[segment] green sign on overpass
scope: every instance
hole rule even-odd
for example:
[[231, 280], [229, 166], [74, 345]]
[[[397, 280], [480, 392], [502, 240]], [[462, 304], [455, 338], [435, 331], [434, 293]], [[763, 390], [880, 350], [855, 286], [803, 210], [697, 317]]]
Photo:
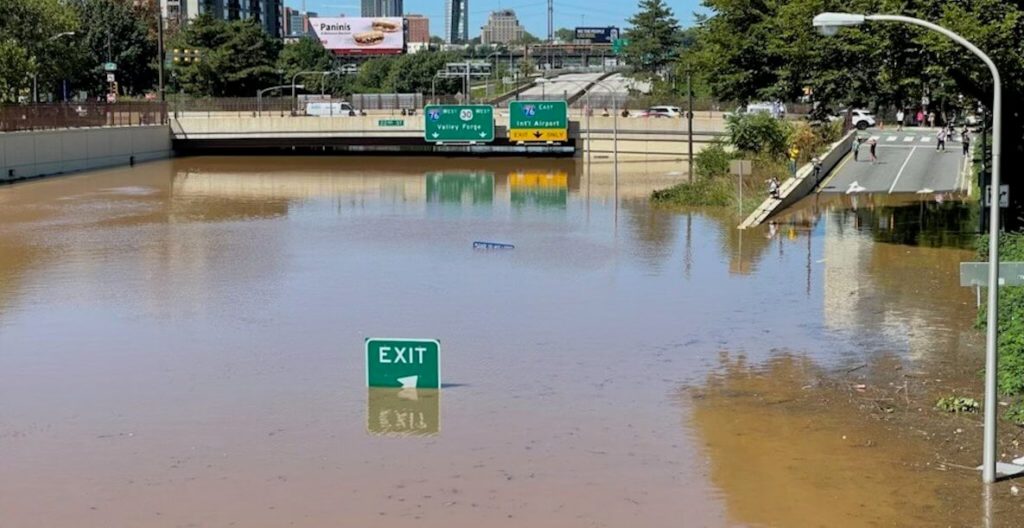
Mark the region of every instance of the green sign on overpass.
[[490, 142], [494, 140], [494, 130], [493, 107], [484, 105], [427, 105], [424, 111], [425, 117], [425, 134], [424, 139], [429, 142], [458, 142], [462, 143], [471, 142]]

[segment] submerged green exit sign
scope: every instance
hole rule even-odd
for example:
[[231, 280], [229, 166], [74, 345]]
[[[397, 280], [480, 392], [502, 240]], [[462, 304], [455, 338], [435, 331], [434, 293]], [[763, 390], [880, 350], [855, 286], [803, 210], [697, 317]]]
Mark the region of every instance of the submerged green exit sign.
[[440, 389], [440, 341], [430, 339], [366, 338], [366, 374], [368, 387], [419, 388]]

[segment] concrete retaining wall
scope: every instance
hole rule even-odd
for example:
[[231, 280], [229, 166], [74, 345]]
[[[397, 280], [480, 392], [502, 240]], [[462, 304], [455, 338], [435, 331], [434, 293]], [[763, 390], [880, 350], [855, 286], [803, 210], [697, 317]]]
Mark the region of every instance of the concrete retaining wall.
[[780, 188], [779, 198], [768, 198], [738, 227], [742, 229], [757, 226], [776, 214], [791, 206], [812, 192], [816, 187], [845, 156], [850, 154], [853, 141], [856, 136], [856, 131], [852, 131], [832, 145], [829, 150], [821, 159], [821, 168], [816, 179], [813, 164], [806, 164], [798, 170], [796, 176], [785, 181]]
[[138, 162], [170, 157], [172, 153], [170, 132], [166, 125], [113, 127], [33, 131], [0, 133], [0, 182], [127, 164], [133, 159]]

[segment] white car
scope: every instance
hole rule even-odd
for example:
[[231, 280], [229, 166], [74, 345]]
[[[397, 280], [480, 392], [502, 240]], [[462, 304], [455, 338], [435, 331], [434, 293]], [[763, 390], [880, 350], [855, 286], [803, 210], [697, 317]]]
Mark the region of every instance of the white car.
[[851, 124], [859, 130], [864, 130], [868, 128], [875, 127], [877, 123], [875, 116], [870, 111], [862, 109], [854, 109], [850, 111], [851, 120]]
[[355, 115], [354, 109], [350, 103], [346, 102], [311, 102], [306, 104], [306, 114], [310, 116], [320, 116], [324, 117], [339, 116], [346, 116]]
[[749, 103], [746, 107], [738, 107], [735, 114], [754, 113], [765, 113], [781, 119], [785, 117], [787, 111], [784, 103], [778, 102], [774, 103], [770, 102]]
[[646, 113], [646, 117], [662, 117], [677, 118], [681, 117], [682, 113], [680, 108], [675, 106], [653, 106], [648, 109]]

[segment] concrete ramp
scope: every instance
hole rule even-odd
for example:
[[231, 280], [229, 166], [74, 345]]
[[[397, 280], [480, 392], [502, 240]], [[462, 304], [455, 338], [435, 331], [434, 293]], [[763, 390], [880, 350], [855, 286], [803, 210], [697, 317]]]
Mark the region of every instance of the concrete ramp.
[[814, 191], [819, 182], [826, 178], [829, 174], [844, 157], [850, 153], [851, 146], [856, 136], [856, 131], [852, 131], [831, 146], [829, 150], [821, 157], [822, 162], [820, 171], [816, 174], [813, 163], [809, 163], [799, 168], [795, 177], [787, 179], [781, 186], [778, 198], [768, 198], [750, 215], [744, 220], [738, 229], [744, 229], [757, 226], [783, 210], [789, 207]]

